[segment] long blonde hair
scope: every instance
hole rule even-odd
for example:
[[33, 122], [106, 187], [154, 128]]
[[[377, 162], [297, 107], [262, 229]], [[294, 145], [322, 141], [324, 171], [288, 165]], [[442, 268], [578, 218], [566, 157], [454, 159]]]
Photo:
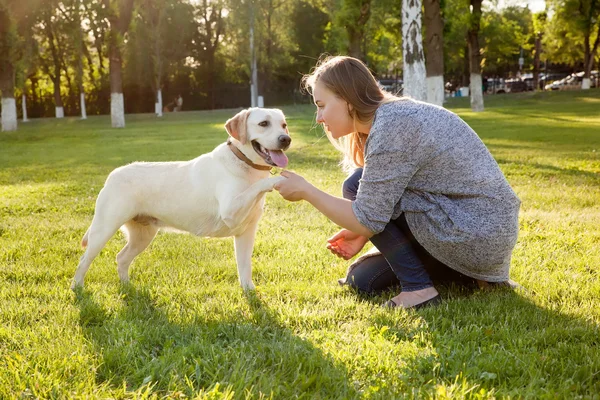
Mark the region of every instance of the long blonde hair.
[[326, 56], [321, 58], [314, 70], [309, 74], [304, 76], [302, 80], [302, 87], [312, 95], [317, 82], [321, 83], [329, 90], [352, 106], [352, 111], [348, 111], [354, 121], [355, 131], [337, 140], [333, 139], [330, 132], [326, 130], [326, 134], [334, 146], [344, 154], [342, 165], [345, 170], [349, 171], [355, 168], [364, 166], [364, 149], [368, 134], [356, 131], [356, 122], [363, 124], [371, 124], [380, 105], [400, 99], [399, 98], [382, 89], [366, 65], [361, 61], [355, 58], [344, 56]]

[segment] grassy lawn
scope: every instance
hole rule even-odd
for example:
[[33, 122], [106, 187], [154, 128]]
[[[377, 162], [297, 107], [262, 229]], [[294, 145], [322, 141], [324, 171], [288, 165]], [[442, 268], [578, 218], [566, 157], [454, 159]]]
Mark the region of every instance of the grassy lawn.
[[[110, 129], [109, 117], [34, 120], [20, 125], [18, 133], [0, 133], [0, 398], [243, 398], [306, 399], [478, 398], [597, 398], [600, 383], [600, 91], [488, 96], [485, 113], [471, 113], [467, 99], [451, 99], [447, 106], [463, 117], [483, 138], [522, 201], [519, 238], [510, 275], [528, 289], [522, 293], [503, 291], [466, 293], [456, 288], [442, 288], [443, 305], [415, 312], [382, 310], [378, 305], [393, 293], [376, 298], [361, 298], [336, 283], [348, 264], [325, 251], [325, 241], [337, 228], [305, 203], [286, 203], [277, 193], [269, 193], [253, 253], [255, 293], [244, 295], [237, 281], [232, 239], [207, 239], [168, 233], [161, 234], [131, 265], [132, 284], [120, 285], [114, 258], [125, 242], [119, 232], [90, 267], [84, 292], [76, 296], [68, 287], [82, 252], [79, 243], [92, 218], [95, 199], [108, 173], [116, 167], [136, 160], [167, 161], [190, 159], [209, 151], [227, 137], [222, 125], [235, 111], [184, 112], [157, 119], [150, 115], [128, 115], [126, 129]], [[291, 168], [328, 192], [339, 195], [344, 176], [337, 166], [339, 155], [315, 125], [312, 106], [284, 107], [294, 140], [289, 155]]]

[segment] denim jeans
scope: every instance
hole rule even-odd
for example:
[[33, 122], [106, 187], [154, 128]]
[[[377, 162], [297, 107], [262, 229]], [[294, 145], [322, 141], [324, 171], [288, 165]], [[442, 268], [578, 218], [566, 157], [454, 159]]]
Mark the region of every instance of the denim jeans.
[[[432, 287], [434, 281], [452, 282], [472, 284], [473, 280], [450, 268], [433, 257], [417, 242], [409, 228], [404, 213], [398, 218], [388, 223], [383, 231], [371, 237], [370, 240], [381, 254], [367, 258], [355, 267], [347, 276], [346, 283], [352, 286], [361, 292], [373, 293], [400, 285], [403, 291], [408, 292]], [[361, 179], [363, 168], [359, 168], [343, 182], [343, 197], [350, 200], [355, 201]]]

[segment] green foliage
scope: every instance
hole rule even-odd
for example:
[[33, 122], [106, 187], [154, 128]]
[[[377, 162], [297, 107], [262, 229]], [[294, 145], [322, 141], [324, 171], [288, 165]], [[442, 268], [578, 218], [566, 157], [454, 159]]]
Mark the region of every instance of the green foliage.
[[506, 7], [501, 12], [494, 10], [489, 10], [482, 15], [482, 33], [483, 40], [482, 47], [482, 65], [484, 73], [493, 75], [504, 76], [511, 73], [515, 76], [518, 69], [518, 59], [523, 49], [524, 66], [532, 65], [534, 41], [532, 12], [526, 7]]
[[[212, 149], [227, 138], [222, 125], [233, 111], [171, 113], [158, 120], [151, 115], [130, 115], [126, 129], [110, 129], [107, 117], [32, 120], [17, 132], [0, 134], [0, 398], [35, 398], [370, 399], [425, 398], [448, 399], [540, 398], [594, 398], [600, 391], [596, 373], [600, 370], [598, 346], [600, 315], [600, 184], [599, 91], [534, 93], [488, 97], [485, 112], [472, 113], [468, 98], [452, 99], [447, 105], [468, 122], [487, 145], [522, 202], [519, 239], [513, 256], [511, 276], [528, 290], [524, 291], [467, 292], [453, 287], [440, 287], [445, 302], [439, 307], [413, 312], [382, 310], [378, 305], [395, 293], [365, 299], [336, 284], [348, 264], [326, 252], [325, 241], [337, 228], [306, 203], [287, 203], [276, 193], [267, 194], [265, 214], [260, 223], [253, 258], [256, 293], [244, 294], [238, 286], [232, 239], [206, 239], [164, 232], [133, 262], [131, 285], [119, 284], [114, 257], [125, 243], [118, 233], [93, 263], [86, 280], [86, 289], [74, 294], [68, 287], [82, 251], [78, 244], [91, 221], [98, 193], [111, 169], [136, 160], [163, 161], [190, 159]], [[322, 189], [338, 196], [344, 176], [338, 165], [339, 155], [314, 125], [314, 107], [284, 107], [294, 141], [289, 152], [290, 167]]]
[[547, 49], [548, 57], [553, 60], [569, 64], [576, 64], [584, 62], [585, 46], [585, 38], [587, 35], [593, 46], [594, 41], [600, 34], [600, 2], [593, 0], [548, 0], [549, 7], [554, 13], [550, 23], [548, 24], [544, 44]]

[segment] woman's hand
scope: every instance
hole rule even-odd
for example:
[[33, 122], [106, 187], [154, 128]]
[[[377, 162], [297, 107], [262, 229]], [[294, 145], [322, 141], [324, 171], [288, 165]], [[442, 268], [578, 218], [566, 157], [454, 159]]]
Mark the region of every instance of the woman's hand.
[[327, 248], [335, 255], [344, 259], [348, 260], [360, 252], [369, 239], [366, 237], [345, 229], [343, 229], [328, 240]]
[[307, 193], [315, 187], [301, 177], [301, 176], [289, 171], [282, 171], [280, 175], [286, 178], [273, 186], [281, 195], [285, 199], [293, 202], [306, 199]]

